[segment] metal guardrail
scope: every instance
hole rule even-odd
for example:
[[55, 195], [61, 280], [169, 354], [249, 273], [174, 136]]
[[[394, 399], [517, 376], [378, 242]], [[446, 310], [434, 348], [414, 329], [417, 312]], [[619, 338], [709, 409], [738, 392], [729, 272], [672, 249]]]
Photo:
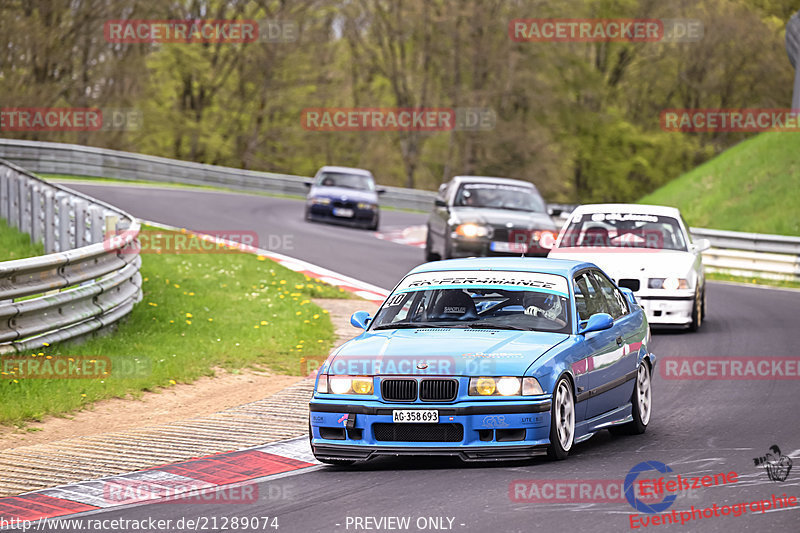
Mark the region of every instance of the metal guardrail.
[[[33, 242], [43, 241], [47, 255], [0, 262], [0, 355], [39, 348], [44, 344], [76, 338], [111, 325], [130, 312], [141, 297], [140, 259], [135, 241], [140, 224], [130, 215], [114, 207], [62, 186], [50, 184], [12, 163], [0, 159], [0, 217], [10, 225], [30, 235]], [[103, 241], [106, 230], [121, 232], [115, 241]]]
[[[35, 172], [112, 178], [126, 180], [145, 180], [185, 184], [218, 186], [241, 190], [297, 195], [306, 195], [305, 183], [309, 177], [251, 171], [182, 161], [121, 151], [58, 143], [4, 139], [0, 139], [0, 156]], [[800, 238], [772, 235], [691, 228], [694, 238], [708, 238], [713, 248], [704, 254], [704, 260], [709, 271], [727, 272], [738, 275], [783, 279], [800, 279], [797, 263], [800, 255]], [[427, 211], [432, 208], [435, 192], [387, 186], [387, 191], [381, 198], [382, 205]], [[556, 222], [565, 220], [575, 206], [568, 204], [549, 204], [549, 208]], [[777, 259], [767, 254], [789, 254]]]
[[[121, 151], [61, 143], [0, 139], [0, 157], [35, 172], [111, 178], [126, 180], [145, 180], [162, 182], [223, 187], [245, 191], [306, 196], [308, 190], [305, 184], [310, 178], [301, 176], [253, 171], [197, 163]], [[428, 211], [433, 206], [434, 192], [386, 186], [387, 192], [381, 196], [381, 204], [393, 207]]]

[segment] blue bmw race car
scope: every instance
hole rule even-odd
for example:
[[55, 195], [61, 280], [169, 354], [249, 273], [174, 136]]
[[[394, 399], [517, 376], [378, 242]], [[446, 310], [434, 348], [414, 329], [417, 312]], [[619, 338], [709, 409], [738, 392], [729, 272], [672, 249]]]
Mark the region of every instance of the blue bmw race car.
[[650, 419], [652, 402], [651, 377], [656, 357], [649, 351], [650, 331], [645, 315], [630, 290], [618, 287], [595, 264], [561, 259], [510, 258], [477, 258], [428, 263], [413, 269], [395, 288], [373, 318], [363, 311], [353, 314], [350, 323], [366, 331], [336, 349], [319, 370], [310, 409], [310, 440], [315, 457], [330, 464], [347, 464], [384, 455], [454, 455], [466, 460], [519, 459], [545, 453], [554, 459], [565, 459], [573, 446], [605, 428], [615, 432], [644, 433]]

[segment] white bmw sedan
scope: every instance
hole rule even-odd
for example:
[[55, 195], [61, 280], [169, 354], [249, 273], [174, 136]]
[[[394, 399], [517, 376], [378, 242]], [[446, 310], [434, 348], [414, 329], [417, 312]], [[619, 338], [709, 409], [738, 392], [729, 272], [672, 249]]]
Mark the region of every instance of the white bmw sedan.
[[569, 217], [548, 257], [578, 259], [594, 263], [614, 278], [618, 286], [631, 289], [642, 306], [651, 325], [684, 326], [695, 332], [700, 326], [706, 313], [705, 281], [701, 253], [710, 247], [709, 240], [703, 239], [693, 242], [678, 209], [670, 207], [630, 204], [592, 204], [579, 206]]

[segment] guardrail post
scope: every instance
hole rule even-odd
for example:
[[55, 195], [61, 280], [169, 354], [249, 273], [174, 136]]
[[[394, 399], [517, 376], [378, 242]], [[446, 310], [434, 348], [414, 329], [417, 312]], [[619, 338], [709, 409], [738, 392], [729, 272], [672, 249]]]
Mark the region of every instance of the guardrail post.
[[91, 243], [98, 243], [103, 241], [104, 223], [103, 210], [98, 206], [90, 206], [89, 209]]
[[42, 213], [42, 200], [40, 187], [34, 184], [31, 188], [30, 203], [30, 235], [32, 243], [36, 243], [42, 240], [42, 221], [41, 217]]
[[74, 223], [75, 233], [75, 248], [79, 248], [88, 244], [86, 237], [87, 225], [86, 217], [87, 207], [87, 202], [80, 200], [76, 200], [74, 203], [75, 217]]
[[71, 244], [70, 231], [71, 227], [70, 220], [70, 201], [68, 197], [64, 196], [58, 199], [58, 233], [59, 251], [63, 252], [72, 248]]
[[0, 219], [8, 220], [8, 183], [11, 170], [10, 168], [0, 169]]
[[48, 189], [44, 193], [44, 243], [45, 253], [52, 253], [56, 252], [55, 239], [55, 207], [54, 192]]
[[30, 225], [31, 219], [29, 210], [31, 206], [30, 201], [30, 184], [28, 180], [22, 176], [20, 176], [19, 201], [20, 207], [19, 212], [20, 218], [19, 225], [20, 229], [23, 233], [30, 234], [31, 230]]
[[18, 206], [19, 194], [17, 189], [18, 185], [18, 180], [13, 174], [9, 181], [8, 212], [7, 222], [11, 227], [18, 228], [19, 215], [18, 214]]

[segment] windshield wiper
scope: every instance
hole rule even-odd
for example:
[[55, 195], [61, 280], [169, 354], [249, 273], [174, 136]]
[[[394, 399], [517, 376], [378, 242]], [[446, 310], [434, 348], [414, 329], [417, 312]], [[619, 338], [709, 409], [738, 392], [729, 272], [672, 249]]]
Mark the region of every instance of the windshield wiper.
[[471, 329], [501, 329], [525, 331], [531, 331], [530, 329], [518, 326], [502, 324], [484, 323], [470, 323], [466, 326]]
[[419, 328], [428, 328], [439, 327], [438, 325], [422, 323], [408, 322], [399, 322], [395, 323], [382, 324], [374, 327], [373, 326], [372, 330], [392, 329], [401, 329], [408, 328], [406, 329]]

